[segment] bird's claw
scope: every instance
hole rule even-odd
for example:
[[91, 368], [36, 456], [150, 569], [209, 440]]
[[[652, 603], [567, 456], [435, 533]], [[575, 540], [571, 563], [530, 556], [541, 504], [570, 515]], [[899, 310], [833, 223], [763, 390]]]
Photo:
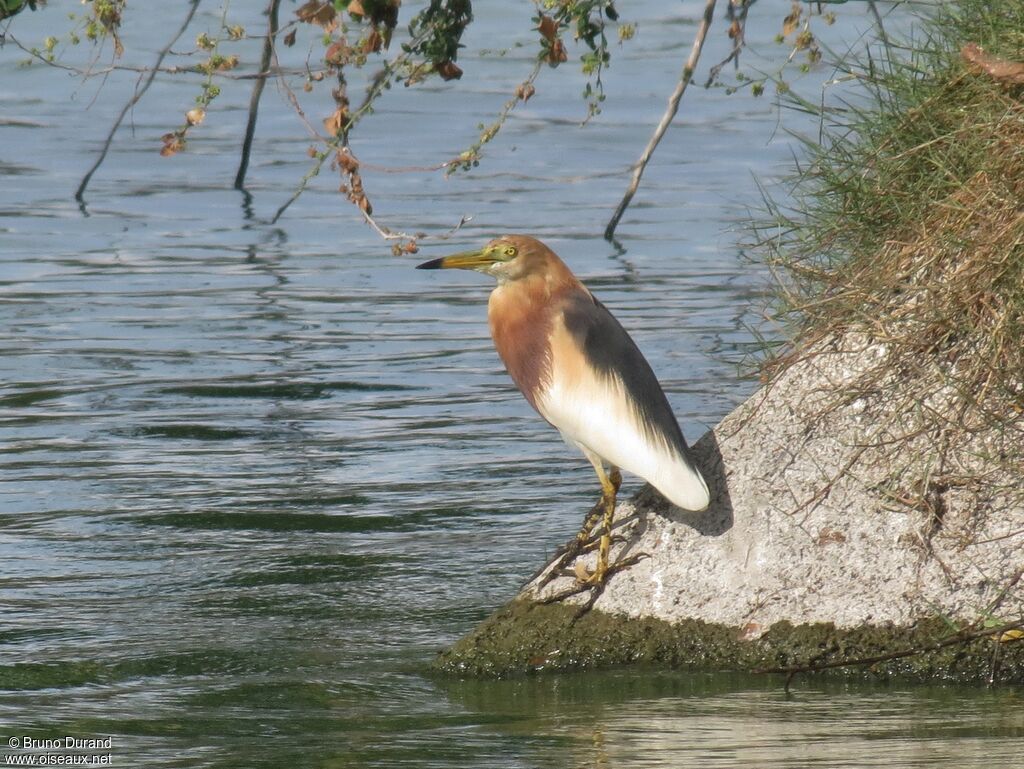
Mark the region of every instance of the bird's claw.
[[594, 585], [602, 583], [607, 575], [608, 570], [607, 567], [602, 570], [600, 563], [597, 569], [592, 572], [581, 561], [577, 561], [574, 566], [573, 572], [579, 585]]
[[590, 591], [591, 595], [576, 616], [582, 616], [592, 607], [604, 589], [611, 576], [636, 564], [641, 560], [651, 557], [648, 553], [641, 552], [629, 556], [607, 566], [604, 570], [598, 569], [592, 572], [582, 563], [577, 562], [571, 572], [556, 569], [549, 573], [552, 579], [562, 576], [576, 576], [575, 582], [571, 587], [540, 599], [538, 603], [547, 604], [556, 603], [583, 592]]
[[605, 583], [613, 574], [626, 569], [634, 565], [644, 558], [650, 558], [649, 554], [641, 552], [621, 559], [611, 564], [605, 565], [603, 569], [599, 562], [597, 569], [592, 572], [578, 561], [573, 569], [579, 583], [591, 586]]
[[[537, 587], [542, 589], [556, 578], [567, 576], [575, 576], [581, 581], [592, 582], [591, 573], [587, 569], [585, 578], [580, 576], [582, 564], [575, 564], [572, 571], [567, 570], [568, 565], [581, 555], [590, 552], [599, 547], [600, 541], [600, 534], [585, 540], [577, 538], [572, 539], [555, 553], [556, 564], [544, 574]], [[611, 536], [610, 542], [614, 544], [627, 542], [627, 538], [617, 533]], [[544, 572], [539, 572], [534, 578]]]

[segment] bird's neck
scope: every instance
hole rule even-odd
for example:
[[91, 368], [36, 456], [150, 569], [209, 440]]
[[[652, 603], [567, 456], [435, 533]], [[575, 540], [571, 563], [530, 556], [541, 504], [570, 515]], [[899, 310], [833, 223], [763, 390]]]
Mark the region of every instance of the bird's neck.
[[568, 293], [585, 289], [566, 267], [564, 273], [537, 274], [499, 284], [491, 293], [488, 311], [491, 332], [496, 348], [510, 375], [527, 400], [536, 408], [536, 398], [550, 380], [551, 355], [550, 338], [561, 298]]

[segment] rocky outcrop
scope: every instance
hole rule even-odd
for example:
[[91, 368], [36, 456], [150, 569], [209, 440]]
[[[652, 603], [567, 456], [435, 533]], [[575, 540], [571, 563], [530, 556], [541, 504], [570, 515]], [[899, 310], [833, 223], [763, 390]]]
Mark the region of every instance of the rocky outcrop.
[[[664, 664], [751, 669], [835, 663], [944, 643], [940, 651], [898, 657], [902, 662], [854, 668], [946, 678], [1024, 681], [1024, 644], [1004, 628], [1024, 617], [1024, 468], [1013, 467], [1022, 436], [1013, 429], [942, 430], [917, 429], [935, 420], [918, 420], [900, 393], [900, 370], [877, 374], [885, 345], [851, 335], [817, 344], [697, 442], [693, 450], [713, 490], [712, 506], [698, 514], [671, 507], [649, 487], [617, 509], [614, 559], [642, 553], [647, 557], [611, 577], [586, 616], [576, 618], [587, 592], [545, 606], [538, 603], [574, 586], [569, 573], [541, 586], [540, 577], [525, 587], [518, 599], [439, 659], [446, 670], [495, 673], [643, 660]], [[915, 404], [922, 411], [943, 408], [944, 393], [935, 391]], [[972, 642], [956, 643], [957, 629]], [[595, 632], [605, 642], [593, 647]], [[996, 637], [982, 632], [998, 626]]]

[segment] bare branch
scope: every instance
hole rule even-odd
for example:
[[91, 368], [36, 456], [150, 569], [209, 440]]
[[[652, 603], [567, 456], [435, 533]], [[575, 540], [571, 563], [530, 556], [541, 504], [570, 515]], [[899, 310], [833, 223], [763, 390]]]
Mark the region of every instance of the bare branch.
[[695, 37], [692, 48], [677, 85], [669, 100], [667, 108], [633, 171], [632, 179], [628, 188], [606, 228], [604, 234], [606, 240], [613, 240], [616, 227], [631, 201], [637, 190], [645, 168], [677, 112], [679, 104], [696, 68], [704, 42], [713, 19], [716, 0], [707, 0], [702, 20]]
[[190, 7], [182, 24], [164, 48], [159, 52], [154, 65], [147, 74], [141, 86], [137, 88], [130, 100], [125, 104], [110, 130], [98, 157], [92, 166], [82, 179], [75, 193], [75, 198], [84, 208], [84, 193], [94, 173], [104, 161], [117, 131], [130, 110], [141, 99], [152, 83], [165, 57], [190, 24], [201, 0], [190, 0]]
[[[255, 132], [259, 104], [266, 81], [265, 77], [256, 80], [250, 102], [248, 118], [239, 167], [236, 176], [234, 184], [235, 189], [243, 189], [249, 161], [252, 144]], [[260, 68], [260, 72], [266, 72], [270, 66], [273, 56], [278, 24], [280, 0], [270, 0], [268, 8], [268, 33], [264, 43]]]

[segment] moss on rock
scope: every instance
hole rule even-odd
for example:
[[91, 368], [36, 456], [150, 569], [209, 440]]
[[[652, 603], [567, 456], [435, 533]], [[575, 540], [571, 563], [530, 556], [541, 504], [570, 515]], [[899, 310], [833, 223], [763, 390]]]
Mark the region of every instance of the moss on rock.
[[[578, 607], [560, 604], [539, 604], [522, 598], [508, 603], [435, 660], [435, 671], [463, 677], [505, 677], [543, 672], [610, 668], [631, 665], [671, 668], [748, 672], [782, 668], [810, 668], [876, 657], [912, 649], [926, 649], [952, 637], [954, 631], [946, 620], [937, 618], [919, 622], [912, 627], [867, 626], [845, 630], [826, 623], [799, 625], [779, 621], [758, 638], [744, 639], [742, 629], [694, 620], [672, 624], [655, 618], [629, 618], [593, 610], [577, 618]], [[927, 681], [1024, 684], [1024, 642], [999, 643], [992, 634], [868, 665], [854, 664], [807, 672], [836, 676]]]

